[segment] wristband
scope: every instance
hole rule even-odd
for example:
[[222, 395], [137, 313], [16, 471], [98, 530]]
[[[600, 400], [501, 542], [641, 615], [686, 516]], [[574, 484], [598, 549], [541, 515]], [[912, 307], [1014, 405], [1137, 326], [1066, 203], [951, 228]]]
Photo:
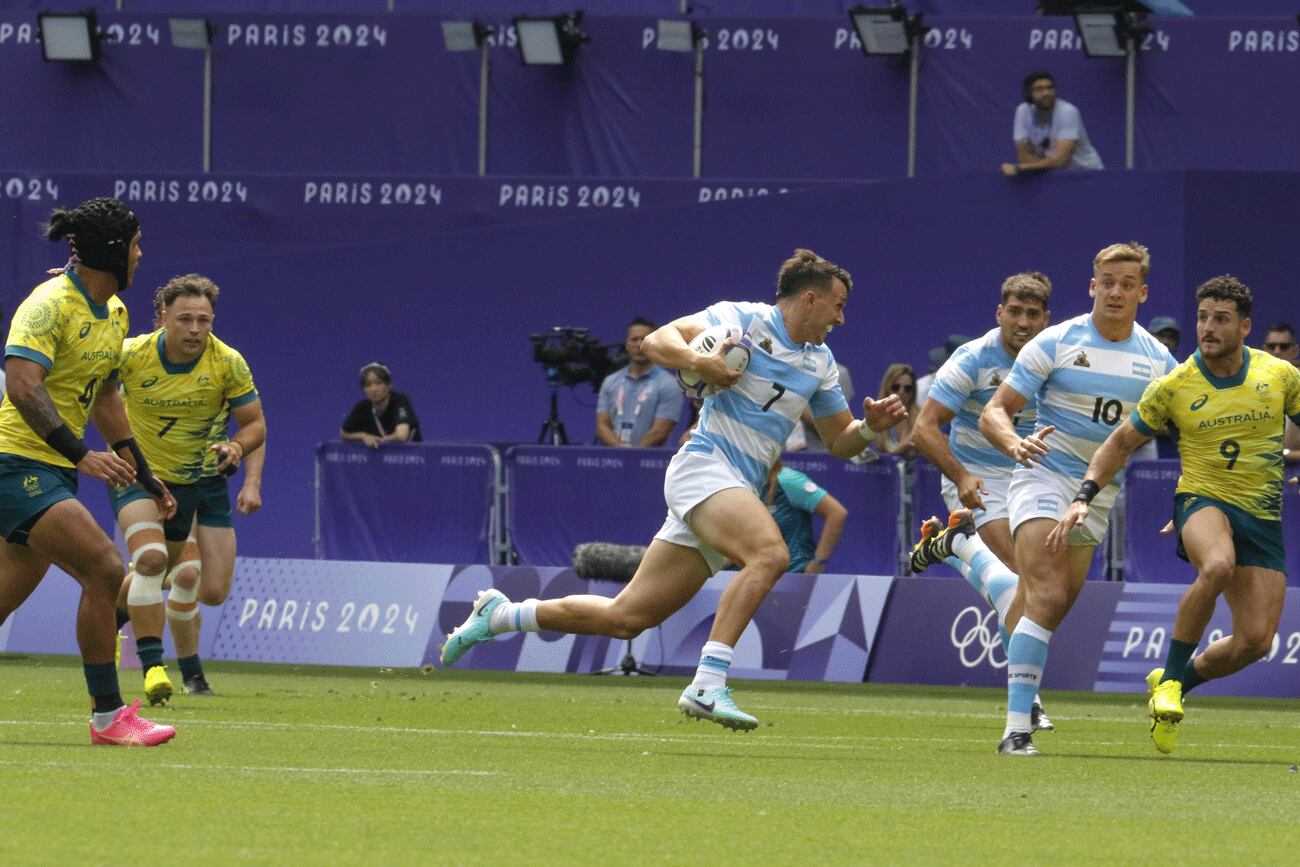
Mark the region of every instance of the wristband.
[[826, 565], [828, 559], [815, 556], [812, 557], [810, 562], [815, 563], [819, 565]]
[[66, 424], [62, 424], [43, 437], [46, 444], [72, 463], [74, 467], [91, 451], [82, 440], [72, 433]]
[[859, 429], [859, 434], [865, 442], [870, 443], [875, 439], [875, 434], [876, 432], [871, 429], [865, 417], [861, 422]]
[[136, 480], [141, 489], [154, 498], [162, 498], [166, 493], [164, 488], [154, 475], [136, 441], [134, 437], [129, 437], [112, 444], [114, 452], [124, 448], [132, 454], [136, 467]]
[[1089, 479], [1085, 479], [1082, 483], [1073, 501], [1083, 503], [1086, 505], [1090, 504], [1094, 497], [1099, 493], [1100, 489], [1099, 485], [1095, 482]]

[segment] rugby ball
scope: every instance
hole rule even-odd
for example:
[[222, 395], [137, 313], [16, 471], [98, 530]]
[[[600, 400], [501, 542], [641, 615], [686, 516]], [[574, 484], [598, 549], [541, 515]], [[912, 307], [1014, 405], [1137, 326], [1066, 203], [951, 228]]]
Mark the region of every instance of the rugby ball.
[[[747, 368], [751, 358], [751, 342], [741, 330], [722, 325], [715, 325], [703, 331], [690, 341], [689, 346], [694, 352], [705, 355], [714, 354], [722, 343], [730, 338], [733, 344], [727, 351], [725, 357], [726, 362], [732, 370], [743, 373]], [[717, 394], [722, 390], [703, 381], [696, 372], [689, 370], [678, 370], [677, 375], [678, 385], [687, 396], [697, 399], [703, 399]]]

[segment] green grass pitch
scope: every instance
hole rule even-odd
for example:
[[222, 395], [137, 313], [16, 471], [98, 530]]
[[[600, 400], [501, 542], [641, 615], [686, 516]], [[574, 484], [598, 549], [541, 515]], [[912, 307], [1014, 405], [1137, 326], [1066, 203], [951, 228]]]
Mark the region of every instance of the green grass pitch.
[[[757, 732], [739, 733], [683, 718], [674, 707], [685, 680], [212, 664], [208, 671], [218, 698], [179, 697], [147, 716], [176, 725], [179, 737], [163, 748], [137, 749], [90, 747], [79, 661], [68, 658], [0, 656], [0, 864], [172, 861], [176, 863], [644, 864], [1027, 863], [1295, 863], [1300, 844], [1300, 701], [1234, 700], [1192, 696], [1177, 753], [1161, 757], [1149, 744], [1141, 697], [1047, 692], [1044, 697], [1058, 730], [1035, 737], [1043, 756], [1022, 760], [995, 755], [1004, 697], [996, 690], [735, 681], [738, 704], [761, 719]], [[138, 695], [139, 672], [122, 672], [124, 688]]]

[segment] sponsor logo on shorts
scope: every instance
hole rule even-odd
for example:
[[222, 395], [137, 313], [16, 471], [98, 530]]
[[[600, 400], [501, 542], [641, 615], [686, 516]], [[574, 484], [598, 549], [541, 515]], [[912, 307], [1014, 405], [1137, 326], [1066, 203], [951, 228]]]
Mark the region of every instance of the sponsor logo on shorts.
[[24, 478], [22, 484], [24, 492], [30, 497], [38, 496], [42, 491], [39, 478], [35, 475], [29, 475]]

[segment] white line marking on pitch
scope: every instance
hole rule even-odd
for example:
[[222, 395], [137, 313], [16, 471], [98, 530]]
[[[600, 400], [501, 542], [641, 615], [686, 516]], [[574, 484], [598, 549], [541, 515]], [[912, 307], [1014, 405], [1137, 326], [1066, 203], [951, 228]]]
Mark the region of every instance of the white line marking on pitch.
[[[314, 774], [371, 774], [429, 776], [503, 776], [506, 772], [474, 770], [399, 769], [335, 767], [243, 766], [206, 765], [177, 763], [150, 764], [149, 768], [228, 772], [233, 771], [254, 772]], [[85, 762], [34, 761], [0, 760], [0, 765], [20, 767], [66, 767], [87, 768]]]

